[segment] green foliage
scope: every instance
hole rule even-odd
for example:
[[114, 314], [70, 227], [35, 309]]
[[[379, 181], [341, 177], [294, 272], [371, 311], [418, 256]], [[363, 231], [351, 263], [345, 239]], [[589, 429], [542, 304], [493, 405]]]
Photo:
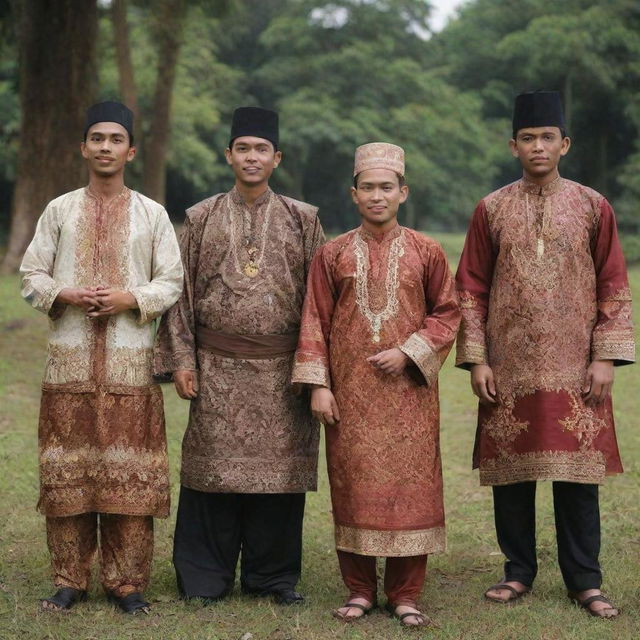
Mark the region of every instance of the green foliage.
[[[617, 211], [622, 231], [639, 233], [640, 167], [640, 6], [636, 0], [566, 0], [558, 4], [542, 0], [470, 0], [461, 6], [458, 17], [433, 38], [429, 32], [429, 2], [422, 0], [272, 0], [263, 3], [256, 0], [189, 1], [173, 99], [171, 144], [168, 158], [167, 207], [178, 220], [186, 207], [209, 194], [229, 189], [234, 179], [223, 157], [234, 107], [253, 104], [280, 111], [283, 161], [271, 180], [273, 188], [320, 205], [323, 223], [331, 231], [342, 231], [358, 222], [349, 194], [354, 147], [378, 139], [405, 147], [410, 198], [401, 211], [401, 221], [421, 228], [463, 230], [478, 198], [519, 176], [520, 170], [507, 150], [513, 97], [524, 89], [548, 88], [562, 91], [573, 147], [560, 168], [563, 175], [593, 187], [609, 197]], [[10, 3], [0, 1], [0, 107], [4, 116], [0, 128], [0, 211], [6, 224], [19, 130], [18, 78]], [[156, 31], [161, 0], [129, 0], [128, 18], [143, 137], [148, 136], [157, 71]], [[100, 19], [100, 99], [119, 97], [111, 19], [105, 2]], [[145, 146], [140, 144], [140, 155], [128, 170], [128, 183], [140, 188]]]

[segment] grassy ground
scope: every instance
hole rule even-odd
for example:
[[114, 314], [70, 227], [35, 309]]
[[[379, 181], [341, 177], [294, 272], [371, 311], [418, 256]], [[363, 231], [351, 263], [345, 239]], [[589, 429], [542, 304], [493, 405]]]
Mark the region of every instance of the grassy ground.
[[[17, 277], [0, 279], [0, 465], [3, 481], [0, 486], [0, 640], [19, 638], [43, 640], [106, 640], [151, 638], [165, 640], [287, 640], [405, 638], [407, 631], [379, 612], [349, 627], [332, 619], [328, 612], [346, 596], [340, 580], [332, 542], [331, 516], [324, 465], [320, 473], [320, 491], [307, 497], [303, 579], [300, 587], [309, 601], [304, 607], [282, 609], [271, 603], [234, 594], [227, 601], [205, 608], [177, 601], [170, 557], [175, 509], [168, 521], [157, 521], [155, 561], [149, 597], [154, 606], [152, 616], [128, 618], [113, 611], [95, 586], [89, 602], [64, 615], [40, 613], [37, 599], [52, 592], [43, 518], [35, 513], [38, 480], [36, 443], [39, 384], [43, 366], [47, 321], [19, 299]], [[480, 487], [469, 462], [475, 425], [475, 405], [468, 386], [467, 373], [454, 369], [450, 358], [441, 375], [443, 457], [448, 525], [448, 552], [430, 559], [430, 569], [423, 596], [424, 608], [440, 627], [419, 633], [420, 638], [516, 640], [614, 640], [640, 638], [640, 523], [638, 507], [640, 480], [640, 432], [636, 427], [640, 412], [640, 367], [625, 367], [617, 371], [615, 402], [618, 433], [626, 469], [625, 475], [610, 479], [602, 490], [603, 562], [606, 590], [624, 610], [624, 615], [611, 623], [591, 618], [568, 602], [557, 565], [549, 485], [540, 484], [538, 504], [538, 531], [540, 570], [534, 593], [521, 604], [509, 608], [483, 602], [481, 592], [501, 576], [501, 559], [493, 531], [490, 489]], [[166, 385], [165, 396], [174, 492], [178, 484], [180, 440], [186, 423], [186, 404]], [[461, 236], [441, 236], [441, 240], [451, 256], [459, 255]], [[640, 268], [630, 272], [635, 298], [640, 300]]]

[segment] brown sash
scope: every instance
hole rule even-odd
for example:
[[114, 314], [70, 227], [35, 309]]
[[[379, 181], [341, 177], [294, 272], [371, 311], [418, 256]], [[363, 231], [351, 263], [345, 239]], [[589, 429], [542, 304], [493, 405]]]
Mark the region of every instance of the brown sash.
[[216, 331], [199, 325], [196, 329], [196, 341], [197, 347], [227, 358], [242, 359], [268, 359], [292, 354], [296, 350], [298, 339], [298, 332], [283, 334], [249, 335], [234, 334]]

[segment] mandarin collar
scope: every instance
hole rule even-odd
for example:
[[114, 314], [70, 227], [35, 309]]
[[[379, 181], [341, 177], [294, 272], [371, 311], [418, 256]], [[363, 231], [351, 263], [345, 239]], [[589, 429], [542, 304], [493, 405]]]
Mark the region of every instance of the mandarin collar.
[[[128, 187], [123, 186], [123, 188], [110, 202], [108, 206], [110, 207], [129, 194], [130, 191]], [[89, 185], [85, 187], [85, 194], [94, 199], [102, 203], [104, 199], [101, 195], [97, 194], [93, 191]]]
[[[254, 202], [251, 208], [256, 208], [267, 203], [271, 197], [273, 191], [268, 187]], [[248, 206], [244, 199], [235, 186], [234, 186], [229, 193], [231, 199], [234, 204], [243, 206], [248, 207]]]
[[390, 241], [400, 236], [402, 232], [402, 227], [398, 223], [394, 227], [385, 232], [376, 233], [367, 229], [362, 225], [358, 228], [358, 232], [364, 240], [372, 240], [380, 244], [386, 242]]
[[553, 181], [545, 185], [541, 186], [523, 177], [519, 183], [520, 188], [526, 193], [545, 197], [558, 192], [563, 187], [564, 179], [559, 175]]

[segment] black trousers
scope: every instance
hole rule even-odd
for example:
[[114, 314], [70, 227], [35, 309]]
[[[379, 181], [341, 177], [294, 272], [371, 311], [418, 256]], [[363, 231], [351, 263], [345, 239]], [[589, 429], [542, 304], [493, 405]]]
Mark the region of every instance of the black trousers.
[[[598, 494], [598, 485], [563, 482], [553, 482], [554, 510], [559, 564], [566, 587], [573, 592], [600, 588], [602, 580], [599, 562], [600, 540], [600, 520]], [[537, 573], [535, 522], [535, 504], [536, 482], [525, 482], [511, 485], [493, 487], [495, 524], [499, 546], [507, 559], [505, 563], [505, 577], [507, 581], [518, 581], [528, 586], [532, 585]]]
[[181, 486], [174, 541], [173, 559], [179, 592], [185, 597], [222, 598], [233, 589], [237, 562], [241, 551], [241, 589], [247, 593], [262, 593], [294, 588], [299, 579], [301, 571], [302, 534], [305, 493], [283, 494], [236, 494], [200, 492]]

